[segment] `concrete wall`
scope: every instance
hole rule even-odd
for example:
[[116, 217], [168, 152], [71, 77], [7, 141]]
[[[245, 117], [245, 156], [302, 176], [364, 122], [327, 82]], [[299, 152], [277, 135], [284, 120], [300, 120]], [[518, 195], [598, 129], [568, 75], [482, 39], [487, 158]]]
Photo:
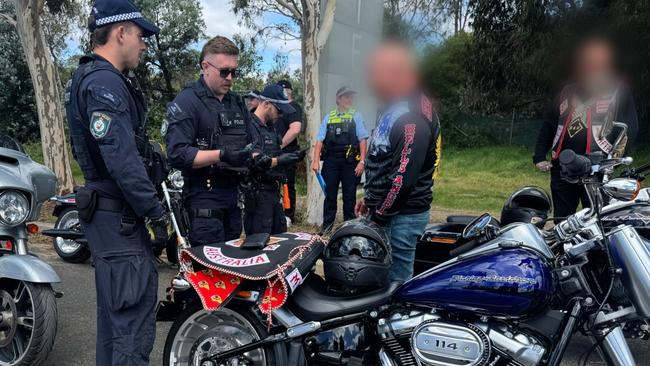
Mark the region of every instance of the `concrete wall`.
[[[366, 120], [366, 126], [369, 131], [375, 126], [376, 105], [367, 91], [365, 64], [368, 53], [381, 39], [383, 16], [383, 2], [379, 0], [338, 0], [336, 5], [335, 22], [327, 43], [322, 52], [320, 63], [320, 78], [321, 106], [323, 115], [335, 107], [335, 93], [342, 85], [347, 85], [359, 92], [357, 96], [357, 109], [362, 112]], [[323, 0], [322, 5], [328, 0]]]

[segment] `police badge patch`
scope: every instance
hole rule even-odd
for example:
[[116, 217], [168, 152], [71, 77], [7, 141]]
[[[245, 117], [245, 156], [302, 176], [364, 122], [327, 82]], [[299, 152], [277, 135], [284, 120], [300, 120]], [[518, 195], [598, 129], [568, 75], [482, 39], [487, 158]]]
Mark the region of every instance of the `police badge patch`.
[[99, 112], [93, 112], [90, 123], [90, 129], [91, 133], [96, 139], [100, 139], [104, 137], [107, 133], [109, 129], [112, 119], [107, 115], [103, 113]]

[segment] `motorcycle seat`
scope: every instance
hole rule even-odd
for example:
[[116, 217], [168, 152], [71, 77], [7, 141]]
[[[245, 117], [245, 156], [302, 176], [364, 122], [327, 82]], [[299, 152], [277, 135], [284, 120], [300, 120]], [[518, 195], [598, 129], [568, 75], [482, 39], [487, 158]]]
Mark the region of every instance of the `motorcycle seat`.
[[400, 282], [393, 282], [384, 289], [379, 290], [363, 294], [348, 296], [335, 296], [327, 293], [327, 288], [324, 280], [319, 276], [312, 273], [298, 289], [290, 296], [288, 304], [289, 308], [303, 321], [318, 321], [360, 312], [385, 304], [401, 284]]

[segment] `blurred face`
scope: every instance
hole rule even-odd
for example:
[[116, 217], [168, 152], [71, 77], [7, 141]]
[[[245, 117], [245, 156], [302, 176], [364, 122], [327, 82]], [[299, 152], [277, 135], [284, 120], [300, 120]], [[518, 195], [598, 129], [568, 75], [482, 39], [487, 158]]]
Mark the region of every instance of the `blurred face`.
[[136, 69], [139, 64], [142, 55], [146, 50], [146, 45], [144, 41], [142, 29], [138, 26], [134, 24], [124, 24], [115, 28], [115, 36], [118, 41], [122, 64], [128, 70]]
[[292, 89], [284, 88], [283, 90], [285, 95], [287, 98], [287, 99], [291, 101], [293, 98], [293, 91]]
[[368, 78], [370, 89], [376, 96], [381, 103], [387, 103], [406, 96], [416, 91], [418, 87], [418, 75], [415, 62], [408, 48], [398, 44], [386, 44], [377, 48], [371, 56], [368, 67]]
[[354, 94], [346, 94], [341, 96], [337, 99], [337, 103], [339, 107], [342, 111], [346, 111], [350, 109], [351, 109], [354, 104]]
[[217, 97], [222, 97], [231, 89], [234, 77], [236, 77], [231, 71], [236, 70], [238, 65], [238, 58], [236, 55], [216, 54], [210, 54], [205, 56], [205, 59], [202, 61], [201, 66], [206, 84], [207, 84]]
[[580, 82], [587, 87], [593, 87], [597, 88], [607, 82], [614, 72], [613, 57], [613, 50], [607, 43], [600, 41], [592, 41], [582, 46], [579, 52], [576, 72]]

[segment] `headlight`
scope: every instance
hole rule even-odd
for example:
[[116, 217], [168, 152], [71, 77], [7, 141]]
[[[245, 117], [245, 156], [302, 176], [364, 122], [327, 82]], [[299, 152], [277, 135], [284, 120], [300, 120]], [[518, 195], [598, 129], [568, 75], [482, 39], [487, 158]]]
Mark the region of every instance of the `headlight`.
[[175, 170], [169, 174], [168, 179], [174, 189], [178, 189], [179, 190], [183, 188], [184, 184], [184, 180], [181, 171]]
[[29, 202], [23, 194], [17, 191], [9, 190], [0, 194], [0, 219], [5, 225], [15, 226], [22, 223], [27, 217], [29, 213]]

